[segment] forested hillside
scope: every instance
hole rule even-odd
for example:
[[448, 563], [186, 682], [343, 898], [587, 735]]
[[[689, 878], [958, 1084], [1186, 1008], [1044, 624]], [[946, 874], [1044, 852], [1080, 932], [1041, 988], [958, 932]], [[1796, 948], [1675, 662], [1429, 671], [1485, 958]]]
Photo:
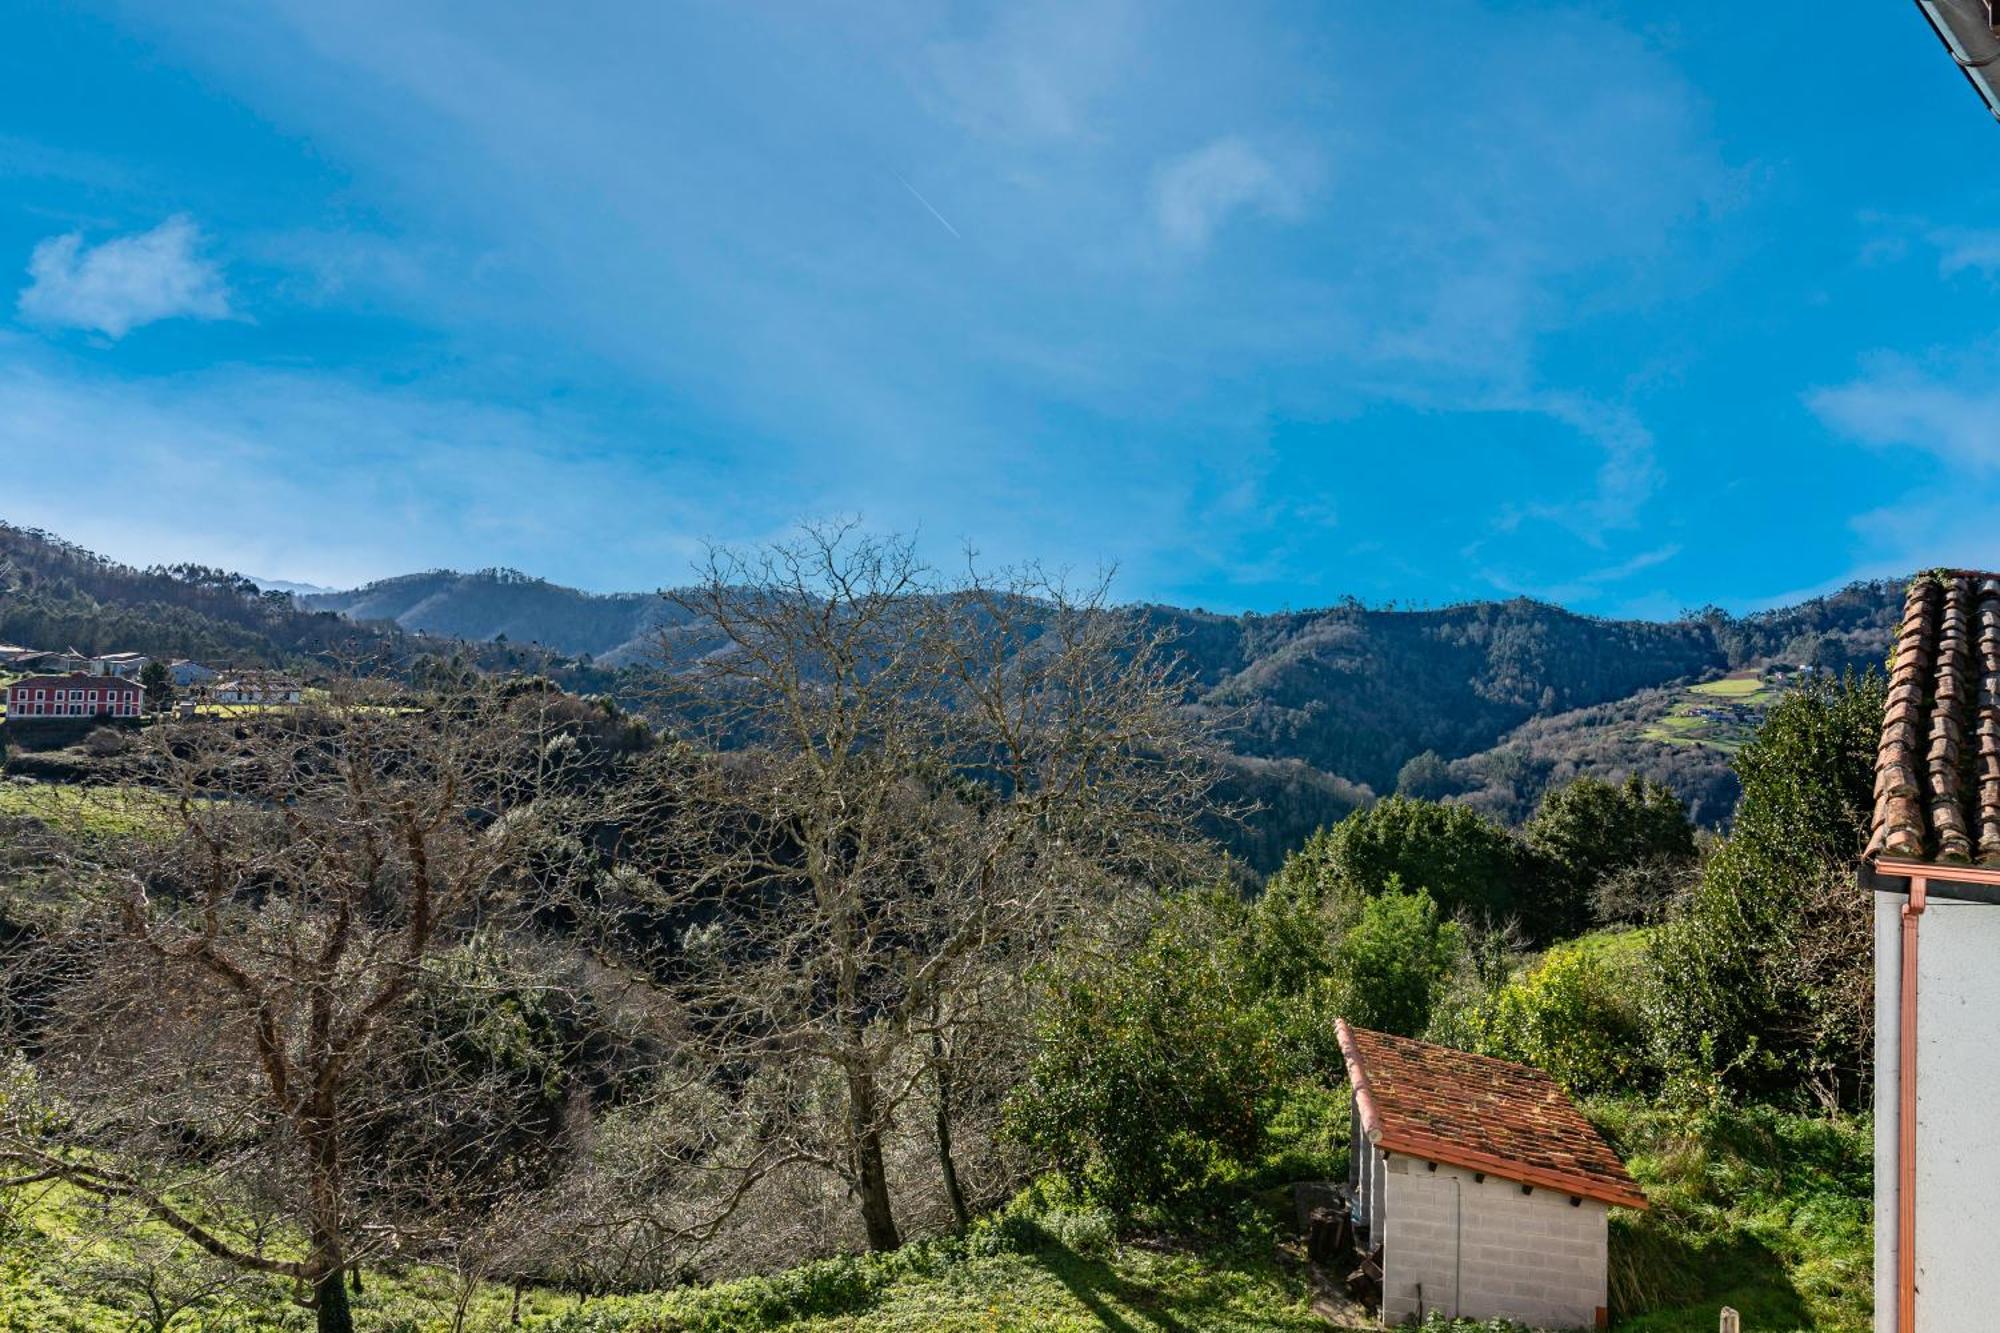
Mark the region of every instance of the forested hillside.
[[262, 589], [238, 573], [192, 564], [136, 568], [111, 561], [51, 534], [0, 523], [0, 642], [51, 651], [73, 649], [88, 653], [122, 651], [243, 666], [405, 670], [426, 657], [460, 657], [485, 668], [533, 664], [534, 654], [476, 641], [459, 643], [401, 629], [392, 623], [356, 621], [330, 610], [304, 610], [290, 594]]
[[[1267, 874], [1314, 829], [1401, 787], [1413, 794], [1463, 800], [1510, 824], [1521, 821], [1548, 787], [1579, 774], [1650, 777], [1673, 788], [1702, 826], [1725, 827], [1737, 797], [1725, 750], [1645, 733], [1673, 703], [1661, 688], [1769, 660], [1833, 668], [1881, 662], [1900, 604], [1891, 584], [1873, 583], [1748, 617], [1708, 609], [1668, 622], [1602, 620], [1521, 598], [1424, 610], [1371, 609], [1355, 602], [1296, 614], [1227, 616], [1154, 605], [1118, 610], [1169, 636], [1188, 673], [1188, 703], [1229, 749], [1223, 780], [1231, 797], [1257, 808], [1242, 822], [1215, 827], [1243, 864]], [[480, 666], [548, 671], [571, 690], [607, 693], [642, 711], [663, 684], [656, 664], [663, 634], [677, 643], [676, 660], [696, 661], [714, 635], [659, 593], [591, 595], [511, 571], [417, 573], [346, 592], [296, 598], [262, 591], [234, 574], [190, 566], [136, 570], [105, 561], [48, 535], [0, 527], [0, 641], [266, 663], [305, 658], [407, 662], [457, 653]]]
[[393, 622], [408, 630], [476, 641], [503, 638], [514, 643], [540, 643], [566, 655], [595, 657], [609, 665], [644, 659], [652, 652], [657, 631], [677, 621], [672, 605], [655, 593], [591, 594], [557, 585], [513, 570], [494, 569], [465, 574], [441, 570], [408, 575], [375, 582], [355, 590], [305, 595], [299, 603], [314, 610], [334, 611], [358, 620]]
[[[1728, 1303], [1758, 1329], [1858, 1333], [1868, 1323], [1871, 904], [1853, 888], [1886, 689], [1882, 676], [1806, 674], [1775, 701], [1740, 747], [1741, 811], [1728, 837], [1701, 840], [1673, 792], [1647, 779], [1563, 781], [1510, 828], [1470, 804], [1399, 793], [1325, 824], [1252, 893], [1218, 892], [1214, 830], [1247, 774], [1324, 810], [1353, 796], [1300, 761], [1220, 756], [1172, 653], [1182, 636], [1049, 582], [941, 587], [905, 546], [816, 529], [763, 564], [711, 566], [686, 598], [705, 650], [657, 682], [656, 727], [528, 673], [328, 676], [300, 706], [242, 715], [164, 714], [8, 769], [0, 803], [0, 1328], [161, 1328], [664, 1333], [668, 1329], [1120, 1328], [1262, 1330], [1372, 1326], [1375, 1292], [1352, 1254], [1303, 1251], [1288, 1185], [1343, 1177], [1352, 1117], [1336, 1021], [1543, 1068], [1607, 1136], [1652, 1206], [1610, 1218], [1609, 1315], [1628, 1333], [1697, 1333]], [[1434, 757], [1398, 772], [1404, 788], [1458, 782], [1459, 765]]]

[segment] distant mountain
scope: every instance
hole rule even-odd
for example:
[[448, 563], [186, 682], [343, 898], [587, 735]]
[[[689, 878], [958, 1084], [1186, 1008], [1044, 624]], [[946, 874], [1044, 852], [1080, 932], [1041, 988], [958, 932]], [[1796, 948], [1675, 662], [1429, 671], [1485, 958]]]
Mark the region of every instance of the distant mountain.
[[[1189, 671], [1189, 706], [1215, 721], [1228, 743], [1226, 794], [1263, 806], [1247, 827], [1216, 830], [1247, 866], [1267, 871], [1315, 828], [1397, 787], [1414, 758], [1423, 793], [1463, 800], [1512, 823], [1526, 817], [1547, 786], [1583, 772], [1615, 777], [1638, 772], [1671, 784], [1702, 824], [1726, 824], [1737, 794], [1726, 751], [1694, 744], [1659, 725], [1685, 684], [1774, 660], [1832, 668], [1882, 662], [1902, 607], [1898, 583], [1878, 582], [1743, 618], [1712, 609], [1667, 622], [1597, 619], [1522, 598], [1419, 610], [1370, 609], [1352, 600], [1324, 610], [1233, 617], [1155, 605], [1122, 611], [1172, 632]], [[611, 693], [640, 708], [653, 672], [652, 647], [664, 637], [699, 652], [707, 633], [658, 593], [588, 594], [510, 570], [434, 571], [380, 581], [356, 590], [289, 595], [222, 571], [186, 566], [140, 570], [110, 563], [48, 535], [0, 525], [0, 641], [243, 661], [391, 662], [454, 656], [490, 669], [546, 671], [572, 690]]]
[[646, 659], [657, 632], [686, 618], [657, 593], [590, 594], [507, 569], [490, 569], [471, 573], [437, 570], [382, 580], [354, 590], [306, 594], [298, 599], [306, 608], [339, 612], [355, 620], [392, 622], [407, 630], [475, 641], [505, 640], [511, 643], [537, 644], [570, 656], [588, 656], [612, 667]]
[[[1711, 609], [1666, 622], [1598, 619], [1526, 599], [1468, 603], [1431, 610], [1376, 610], [1351, 601], [1326, 609], [1276, 615], [1226, 616], [1162, 606], [1129, 609], [1173, 633], [1190, 670], [1193, 704], [1223, 725], [1238, 762], [1230, 786], [1272, 807], [1254, 841], [1276, 843], [1396, 786], [1404, 763], [1429, 751], [1450, 765], [1450, 790], [1502, 818], [1521, 819], [1547, 784], [1581, 771], [1650, 774], [1675, 786], [1703, 823], [1725, 823], [1735, 800], [1734, 779], [1723, 752], [1644, 739], [1639, 732], [1670, 705], [1660, 688], [1772, 659], [1838, 667], [1881, 662], [1902, 604], [1897, 584], [1872, 582], [1786, 608], [1739, 618]], [[683, 627], [684, 617], [657, 593], [588, 594], [510, 570], [432, 571], [302, 600], [306, 605], [437, 634], [542, 646], [606, 666], [645, 667], [663, 631]]]
[[338, 590], [323, 585], [265, 578], [252, 575], [246, 577], [263, 591], [277, 591], [297, 596], [330, 593]]
[[532, 655], [490, 645], [467, 645], [406, 631], [391, 623], [355, 621], [333, 611], [304, 608], [293, 595], [225, 570], [190, 564], [137, 568], [109, 560], [51, 534], [0, 522], [0, 641], [46, 649], [74, 648], [86, 652], [135, 651], [149, 655], [245, 666], [281, 666], [325, 670], [404, 668], [424, 657], [459, 657], [481, 667], [539, 666]]

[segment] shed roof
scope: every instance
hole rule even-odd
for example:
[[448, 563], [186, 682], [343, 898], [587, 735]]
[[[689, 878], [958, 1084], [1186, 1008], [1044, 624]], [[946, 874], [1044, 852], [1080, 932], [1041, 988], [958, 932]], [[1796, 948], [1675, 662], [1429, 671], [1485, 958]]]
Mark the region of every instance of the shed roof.
[[1875, 805], [1867, 856], [1949, 864], [2000, 866], [2000, 574], [1962, 570], [1925, 572], [1911, 581], [1894, 651], [1876, 765]]
[[1337, 1032], [1364, 1127], [1378, 1147], [1616, 1205], [1644, 1209], [1649, 1204], [1613, 1150], [1548, 1073], [1524, 1065], [1348, 1025], [1338, 1019]]

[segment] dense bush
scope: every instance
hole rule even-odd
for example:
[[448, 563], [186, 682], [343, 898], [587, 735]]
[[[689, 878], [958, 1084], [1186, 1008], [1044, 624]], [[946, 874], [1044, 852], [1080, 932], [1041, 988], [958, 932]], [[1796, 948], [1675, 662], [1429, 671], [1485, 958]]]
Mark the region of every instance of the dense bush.
[[1393, 887], [1364, 904], [1355, 922], [1341, 935], [1335, 951], [1328, 1008], [1358, 1026], [1409, 1036], [1420, 1035], [1429, 1024], [1435, 1002], [1465, 951], [1463, 928], [1440, 917], [1436, 903], [1423, 891], [1408, 892]]
[[1515, 979], [1449, 1020], [1444, 1031], [1431, 1034], [1454, 1045], [1544, 1069], [1573, 1094], [1583, 1095], [1644, 1087], [1652, 1081], [1645, 1013], [1641, 995], [1645, 979], [1639, 941], [1629, 936], [1587, 940], [1555, 947]]
[[1385, 891], [1394, 884], [1427, 891], [1447, 916], [1463, 911], [1488, 919], [1500, 919], [1516, 912], [1532, 867], [1524, 848], [1506, 829], [1465, 807], [1392, 796], [1316, 834], [1287, 860], [1273, 880], [1273, 889], [1320, 901], [1362, 898]]
[[1591, 925], [1592, 888], [1615, 874], [1647, 863], [1685, 861], [1695, 854], [1694, 830], [1680, 799], [1665, 785], [1634, 775], [1618, 786], [1586, 775], [1549, 791], [1523, 830], [1523, 839], [1539, 858], [1541, 872], [1536, 915], [1546, 924], [1545, 938], [1574, 933]]
[[1755, 1095], [1785, 1097], [1809, 1088], [1824, 1101], [1858, 1106], [1867, 1089], [1872, 1015], [1870, 904], [1851, 880], [1872, 804], [1873, 762], [1885, 688], [1879, 674], [1818, 683], [1785, 698], [1737, 759], [1745, 790], [1734, 833], [1710, 857], [1695, 890], [1653, 939], [1652, 1029], [1659, 1060], [1671, 1074], [1694, 1081], [1688, 1093], [1699, 1098], [1715, 1082]]
[[1263, 1022], [1227, 926], [1241, 916], [1213, 898], [1191, 898], [1177, 901], [1143, 946], [1123, 961], [1081, 966], [1053, 978], [1037, 1022], [1037, 1053], [1008, 1110], [1009, 1131], [1068, 1178], [1115, 1208], [1170, 1199], [1203, 1186], [1219, 1172], [1254, 1160], [1262, 1146], [1266, 1119], [1285, 1080], [1280, 1046]]

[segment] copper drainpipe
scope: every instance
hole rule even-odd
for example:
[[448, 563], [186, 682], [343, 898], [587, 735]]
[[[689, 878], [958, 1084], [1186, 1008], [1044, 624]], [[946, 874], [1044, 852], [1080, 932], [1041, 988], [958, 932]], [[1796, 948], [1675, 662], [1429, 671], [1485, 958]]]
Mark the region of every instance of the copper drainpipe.
[[1917, 1077], [1918, 930], [1927, 899], [1927, 880], [1920, 875], [1910, 876], [1908, 899], [1902, 908], [1901, 963], [1899, 1015], [1898, 1106], [1897, 1333], [1915, 1333], [1916, 1258], [1915, 1251], [1916, 1202], [1915, 1191]]

